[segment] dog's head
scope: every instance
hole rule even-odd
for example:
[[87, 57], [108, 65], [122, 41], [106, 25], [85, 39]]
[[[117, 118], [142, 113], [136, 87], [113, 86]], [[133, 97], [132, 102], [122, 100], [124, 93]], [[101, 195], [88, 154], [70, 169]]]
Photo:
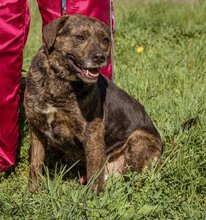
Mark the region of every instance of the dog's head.
[[[67, 79], [78, 80], [80, 79], [87, 82], [95, 82], [99, 74], [99, 69], [107, 65], [108, 60], [110, 56], [111, 46], [111, 40], [109, 28], [104, 24], [98, 20], [93, 18], [88, 17], [79, 15], [75, 15], [71, 16], [64, 16], [51, 22], [44, 27], [43, 33], [44, 47], [49, 57], [52, 57], [52, 60], [57, 61], [58, 65], [62, 66], [68, 70], [67, 73], [62, 73], [61, 77]], [[66, 75], [69, 74], [70, 76]]]

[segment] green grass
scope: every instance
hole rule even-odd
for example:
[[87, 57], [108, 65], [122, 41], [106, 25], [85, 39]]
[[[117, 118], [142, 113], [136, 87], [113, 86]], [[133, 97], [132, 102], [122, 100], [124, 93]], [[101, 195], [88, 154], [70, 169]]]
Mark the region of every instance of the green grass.
[[[43, 189], [41, 193], [37, 192], [32, 194], [27, 191], [28, 173], [28, 152], [29, 144], [28, 129], [24, 121], [22, 124], [21, 133], [23, 137], [19, 163], [14, 172], [9, 176], [3, 175], [0, 179], [0, 219], [121, 219], [206, 219], [206, 67], [206, 6], [205, 2], [195, 5], [174, 4], [165, 2], [155, 1], [151, 5], [139, 0], [122, 0], [115, 2], [116, 21], [115, 44], [115, 80], [116, 84], [141, 101], [159, 129], [164, 143], [164, 151], [159, 169], [154, 168], [150, 173], [146, 172], [142, 174], [129, 173], [131, 179], [126, 182], [121, 179], [110, 178], [106, 185], [105, 192], [96, 197], [90, 186], [80, 186], [77, 180], [71, 178], [64, 178], [65, 173], [71, 173], [66, 166], [55, 170], [52, 178], [46, 167], [46, 174], [43, 179]], [[24, 52], [24, 70], [28, 69], [31, 60], [40, 45], [41, 39], [41, 25], [36, 7], [31, 3], [32, 20], [29, 40]], [[144, 51], [140, 53], [135, 52], [137, 47], [144, 47]]]

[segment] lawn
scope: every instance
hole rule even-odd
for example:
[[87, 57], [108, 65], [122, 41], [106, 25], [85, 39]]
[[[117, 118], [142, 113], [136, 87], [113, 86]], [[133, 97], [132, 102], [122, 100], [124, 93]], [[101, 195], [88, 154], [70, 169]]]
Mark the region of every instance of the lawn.
[[[42, 192], [29, 193], [27, 189], [28, 177], [28, 160], [29, 138], [27, 125], [21, 113], [21, 148], [17, 167], [9, 176], [4, 174], [0, 178], [0, 219], [86, 219], [162, 219], [206, 219], [206, 213], [206, 45], [206, 2], [203, 1], [195, 5], [177, 4], [154, 0], [152, 4], [139, 0], [115, 0], [116, 27], [115, 32], [115, 83], [137, 99], [143, 104], [159, 130], [163, 140], [164, 148], [160, 168], [155, 166], [150, 173], [146, 171], [141, 174], [129, 173], [130, 181], [125, 181], [121, 178], [110, 178], [107, 182], [105, 191], [98, 196], [92, 191], [91, 186], [81, 186], [76, 179], [72, 178], [68, 166], [62, 165], [57, 166], [51, 174], [45, 166], [45, 175], [43, 179], [43, 188]], [[41, 22], [34, 0], [30, 4], [32, 18], [29, 38], [24, 54], [23, 74], [28, 70], [31, 60], [41, 43]]]

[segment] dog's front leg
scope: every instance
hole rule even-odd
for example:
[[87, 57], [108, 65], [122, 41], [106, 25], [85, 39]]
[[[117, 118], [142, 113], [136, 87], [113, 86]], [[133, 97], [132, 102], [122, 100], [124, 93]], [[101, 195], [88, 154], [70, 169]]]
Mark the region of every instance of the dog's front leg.
[[[103, 167], [105, 160], [105, 156], [104, 135], [104, 127], [103, 123], [100, 119], [93, 122], [91, 123], [88, 129], [87, 138], [85, 145], [86, 164], [87, 168], [87, 179], [89, 180], [94, 177], [99, 173], [99, 174], [95, 180], [94, 183], [93, 187], [97, 192], [98, 193], [102, 191], [104, 183], [104, 176]], [[102, 171], [102, 172], [99, 171], [103, 170]]]
[[30, 131], [30, 172], [29, 187], [29, 191], [32, 192], [35, 190], [37, 183], [38, 185], [41, 181], [41, 178], [43, 166], [45, 155], [46, 140], [40, 135], [36, 135], [31, 129]]

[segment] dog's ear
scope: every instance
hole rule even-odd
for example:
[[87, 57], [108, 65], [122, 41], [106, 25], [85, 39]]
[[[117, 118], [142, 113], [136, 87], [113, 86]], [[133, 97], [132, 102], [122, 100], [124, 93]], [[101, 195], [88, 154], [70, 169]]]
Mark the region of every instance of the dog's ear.
[[59, 18], [52, 21], [46, 25], [45, 26], [43, 29], [43, 41], [45, 44], [48, 51], [50, 51], [53, 46], [54, 45], [57, 34], [60, 29], [64, 24], [68, 17], [69, 16], [63, 16]]

